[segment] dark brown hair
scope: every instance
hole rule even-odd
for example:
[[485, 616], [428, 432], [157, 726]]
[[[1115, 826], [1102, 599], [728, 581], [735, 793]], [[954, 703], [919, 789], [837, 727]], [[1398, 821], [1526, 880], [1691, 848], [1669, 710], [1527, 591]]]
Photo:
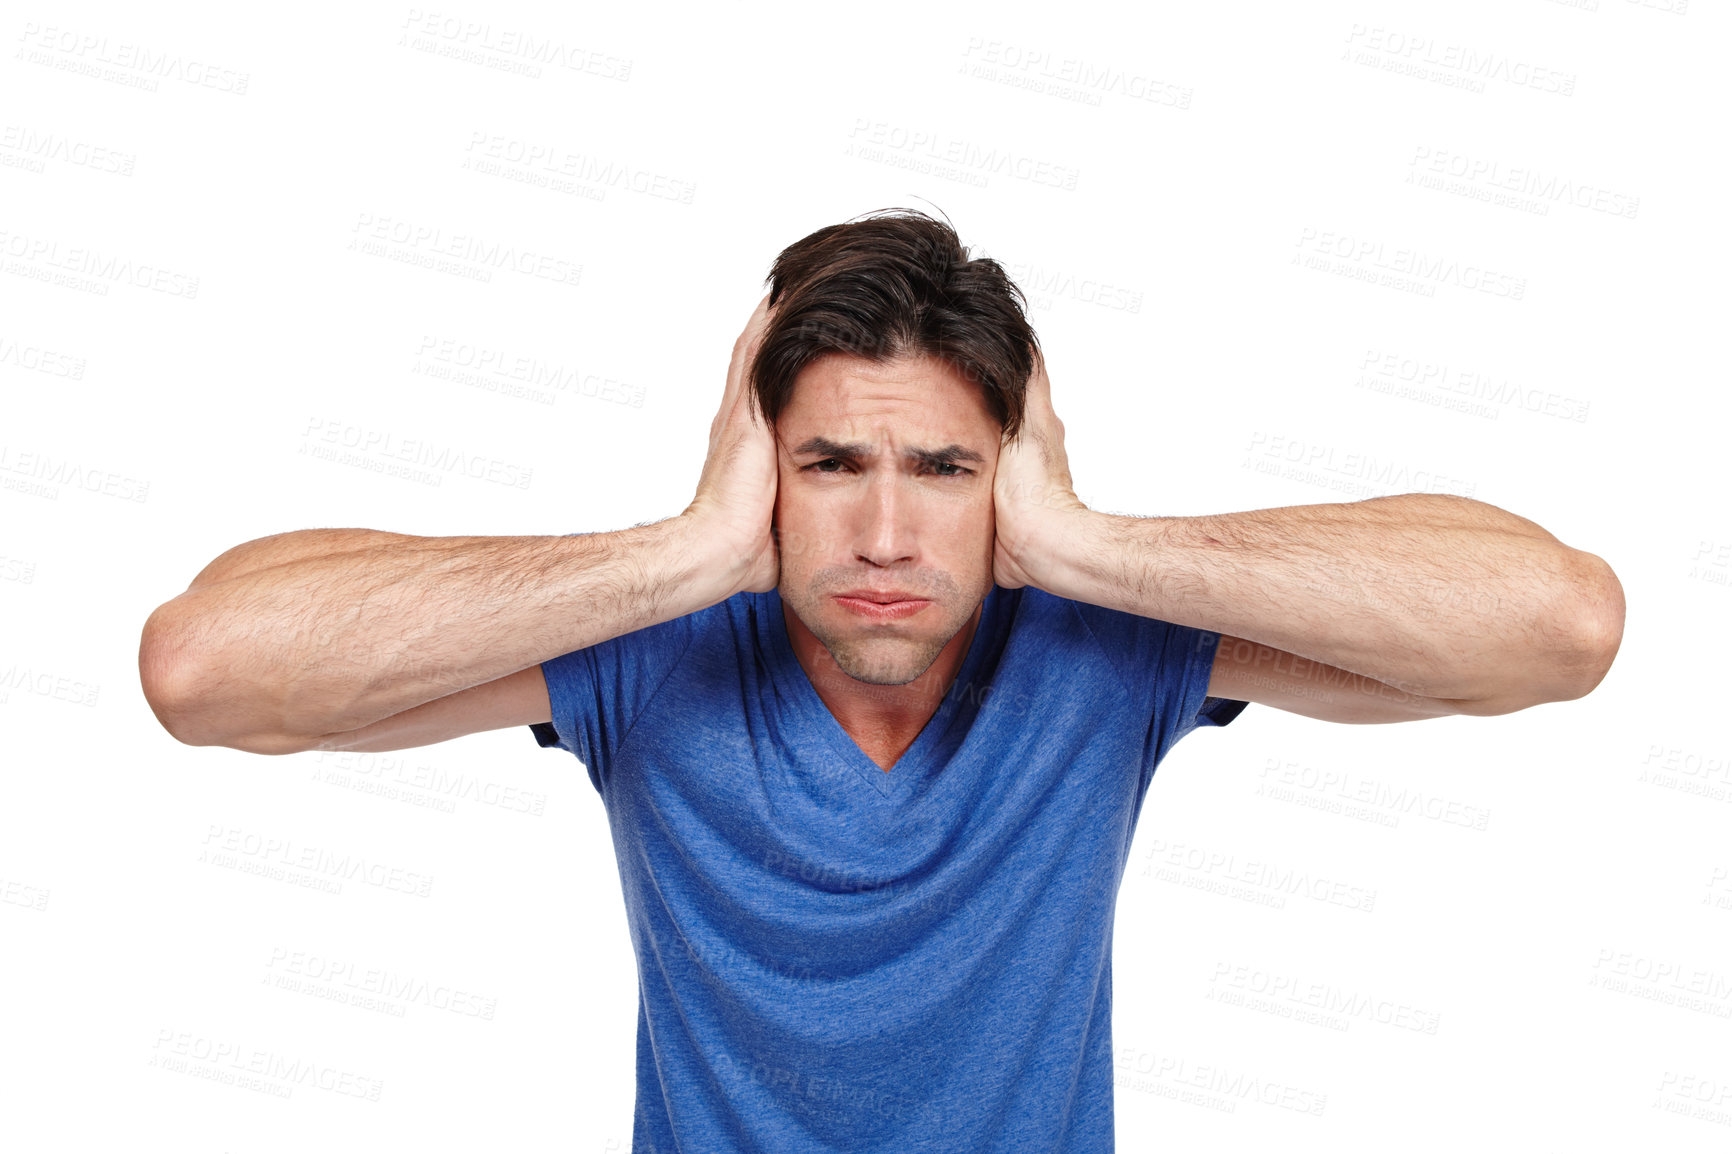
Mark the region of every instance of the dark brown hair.
[[768, 276], [774, 313], [751, 366], [750, 378], [758, 407], [772, 425], [789, 402], [797, 376], [813, 360], [831, 353], [849, 354], [879, 363], [907, 356], [927, 355], [947, 361], [965, 378], [978, 384], [1006, 439], [1015, 438], [1022, 423], [1026, 384], [1033, 370], [1038, 341], [1025, 316], [1025, 297], [998, 262], [988, 257], [970, 258], [951, 225], [913, 209], [885, 209], [820, 229], [780, 252]]

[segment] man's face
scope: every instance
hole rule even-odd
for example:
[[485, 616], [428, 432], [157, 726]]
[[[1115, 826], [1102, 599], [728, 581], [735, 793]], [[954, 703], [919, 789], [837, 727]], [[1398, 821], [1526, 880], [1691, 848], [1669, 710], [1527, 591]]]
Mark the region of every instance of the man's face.
[[[780, 545], [779, 595], [850, 677], [876, 685], [905, 685], [924, 673], [972, 615], [992, 586], [994, 529], [993, 482], [1001, 430], [980, 389], [947, 363], [930, 357], [904, 358], [880, 364], [844, 354], [829, 354], [807, 364], [777, 422], [780, 473], [774, 520]], [[925, 602], [880, 613], [839, 595], [859, 592], [896, 593]]]

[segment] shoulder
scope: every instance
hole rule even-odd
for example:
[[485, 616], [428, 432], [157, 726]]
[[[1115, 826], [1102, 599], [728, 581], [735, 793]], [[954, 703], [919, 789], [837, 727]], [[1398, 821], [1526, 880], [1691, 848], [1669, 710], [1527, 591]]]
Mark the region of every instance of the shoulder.
[[1016, 668], [1034, 667], [1055, 669], [1068, 678], [1091, 668], [1115, 681], [1125, 665], [1123, 640], [1128, 629], [1135, 628], [1135, 621], [1119, 620], [1127, 616], [1047, 592], [1033, 585], [1009, 589], [996, 587], [983, 612], [982, 627], [1001, 637], [1007, 650], [1016, 653]]
[[1204, 697], [1221, 639], [1217, 632], [1042, 593], [1043, 611], [1050, 615], [1053, 629], [1066, 629], [1086, 635], [1090, 646], [1101, 655], [1134, 696], [1147, 692], [1176, 695], [1181, 699]]
[[1165, 652], [1172, 656], [1194, 649], [1207, 648], [1211, 654], [1219, 635], [1167, 621], [1055, 595], [1030, 586], [1024, 599], [1029, 620], [1053, 631], [1086, 637], [1104, 650], [1115, 663], [1124, 657], [1158, 655]]

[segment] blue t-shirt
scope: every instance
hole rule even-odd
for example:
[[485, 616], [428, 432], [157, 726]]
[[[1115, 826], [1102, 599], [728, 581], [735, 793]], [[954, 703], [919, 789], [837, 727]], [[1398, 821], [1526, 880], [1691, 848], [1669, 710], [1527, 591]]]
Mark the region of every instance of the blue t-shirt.
[[1139, 812], [1157, 762], [1195, 726], [1228, 724], [1245, 703], [1205, 696], [1218, 634], [1056, 597], [1035, 587], [993, 587], [952, 690], [889, 773], [866, 756], [822, 702], [792, 650], [778, 592], [752, 593], [543, 662], [554, 721], [531, 727], [539, 743], [571, 752], [585, 764], [609, 818], [640, 979], [633, 1154], [657, 1152], [1031, 1151], [1097, 1154], [1114, 1149], [1110, 970], [1114, 907]]

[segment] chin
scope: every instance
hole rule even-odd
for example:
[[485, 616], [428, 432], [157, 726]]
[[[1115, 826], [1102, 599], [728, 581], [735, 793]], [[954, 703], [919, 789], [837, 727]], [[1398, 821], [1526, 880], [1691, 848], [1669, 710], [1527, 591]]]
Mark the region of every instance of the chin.
[[917, 632], [901, 627], [892, 635], [884, 627], [862, 622], [848, 611], [832, 605], [828, 624], [833, 623], [836, 628], [814, 633], [829, 651], [837, 666], [855, 680], [871, 684], [900, 685], [914, 681], [927, 671], [966, 621], [951, 621], [945, 614], [946, 606], [936, 603], [925, 612], [935, 619]]
[[935, 646], [911, 641], [890, 643], [843, 644], [828, 648], [839, 669], [855, 680], [868, 684], [888, 686], [906, 685], [916, 680], [932, 666], [943, 647], [942, 643]]

